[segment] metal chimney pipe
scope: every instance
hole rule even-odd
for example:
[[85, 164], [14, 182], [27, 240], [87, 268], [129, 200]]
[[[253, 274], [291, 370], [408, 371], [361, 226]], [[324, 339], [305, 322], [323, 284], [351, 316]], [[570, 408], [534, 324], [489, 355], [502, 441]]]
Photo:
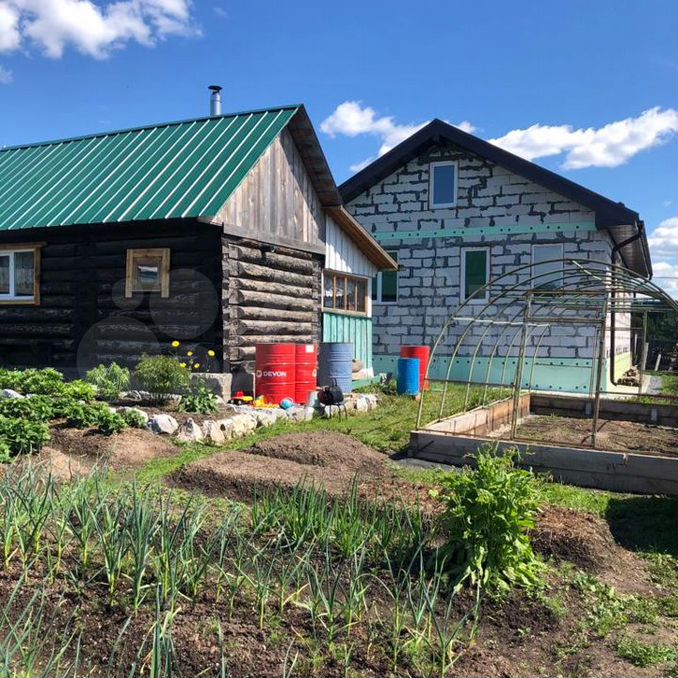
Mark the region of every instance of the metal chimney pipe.
[[210, 99], [210, 117], [216, 117], [222, 115], [221, 94], [222, 87], [217, 85], [212, 85], [208, 87], [212, 93]]

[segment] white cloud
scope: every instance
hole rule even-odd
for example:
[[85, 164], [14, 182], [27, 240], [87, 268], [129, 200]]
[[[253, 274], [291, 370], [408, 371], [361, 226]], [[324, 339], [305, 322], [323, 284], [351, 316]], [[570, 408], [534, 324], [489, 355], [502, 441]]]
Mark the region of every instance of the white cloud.
[[674, 298], [678, 298], [678, 216], [664, 219], [652, 232], [648, 238], [654, 273], [653, 279], [656, 284], [663, 288]]
[[0, 85], [4, 85], [9, 84], [13, 81], [13, 72], [9, 69], [5, 68], [4, 66], [0, 65]]
[[86, 55], [102, 59], [131, 41], [150, 46], [171, 35], [185, 35], [198, 33], [191, 16], [192, 0], [119, 0], [101, 5], [88, 0], [0, 0], [0, 52], [9, 52], [34, 45], [50, 58], [60, 58], [69, 46]]
[[517, 129], [489, 141], [528, 160], [565, 153], [563, 169], [579, 169], [589, 167], [615, 167], [625, 163], [639, 152], [663, 143], [678, 132], [678, 110], [655, 107], [636, 117], [610, 123], [598, 128], [574, 128], [569, 125], [552, 126], [536, 124], [526, 129]]
[[[397, 124], [392, 116], [386, 116], [378, 117], [376, 111], [368, 106], [363, 107], [362, 103], [358, 101], [346, 101], [336, 107], [333, 113], [322, 122], [320, 127], [323, 132], [331, 137], [339, 135], [354, 137], [365, 134], [376, 136], [382, 141], [378, 152], [379, 157], [426, 125], [429, 121], [417, 124]], [[375, 158], [369, 158], [351, 166], [351, 171], [358, 171], [368, 165]], [[469, 121], [463, 121], [456, 126], [470, 133], [475, 129]]]
[[[563, 169], [579, 169], [589, 167], [615, 167], [625, 163], [637, 154], [652, 147], [665, 143], [678, 132], [678, 110], [655, 107], [641, 113], [638, 117], [615, 121], [598, 128], [574, 128], [570, 125], [548, 125], [536, 124], [524, 129], [514, 129], [490, 142], [529, 160], [550, 156], [564, 155]], [[339, 135], [354, 137], [360, 135], [372, 135], [381, 139], [380, 156], [424, 126], [426, 122], [422, 123], [398, 124], [392, 116], [378, 116], [374, 109], [357, 101], [345, 101], [336, 108], [332, 114], [321, 123], [321, 130], [332, 137]], [[455, 126], [472, 134], [476, 129], [469, 121], [465, 120]], [[372, 158], [350, 166], [352, 171], [357, 171], [370, 163]]]

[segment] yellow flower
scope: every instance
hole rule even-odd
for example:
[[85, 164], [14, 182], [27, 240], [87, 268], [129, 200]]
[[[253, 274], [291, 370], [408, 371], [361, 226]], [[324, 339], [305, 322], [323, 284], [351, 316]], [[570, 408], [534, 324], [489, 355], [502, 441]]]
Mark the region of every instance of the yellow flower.
[[171, 345], [173, 348], [177, 348], [181, 345], [179, 341], [175, 340], [176, 341], [172, 341]]
[[210, 357], [214, 357], [215, 355], [215, 354], [214, 350], [208, 350], [207, 355]]
[[187, 354], [188, 357], [190, 357], [194, 355], [194, 352], [192, 351], [188, 351]]
[[194, 369], [198, 369], [200, 367], [200, 363], [196, 363], [193, 365]]
[[185, 362], [181, 362], [183, 363], [180, 363], [180, 367], [182, 368], [186, 368], [187, 366]]

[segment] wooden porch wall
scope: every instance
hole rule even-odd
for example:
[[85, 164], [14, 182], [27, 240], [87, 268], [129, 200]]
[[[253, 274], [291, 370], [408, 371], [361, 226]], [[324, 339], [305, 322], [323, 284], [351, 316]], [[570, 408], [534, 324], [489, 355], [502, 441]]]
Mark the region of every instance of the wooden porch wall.
[[320, 341], [321, 324], [321, 286], [322, 256], [296, 250], [254, 242], [238, 241], [224, 235], [222, 244], [224, 273], [224, 356], [228, 358], [232, 370], [253, 371], [256, 344], [277, 342], [308, 343]]
[[[217, 348], [222, 344], [222, 314], [220, 306], [221, 268], [219, 257], [219, 229], [205, 224], [164, 222], [127, 225], [112, 224], [97, 226], [17, 231], [2, 234], [2, 243], [42, 241], [41, 272], [41, 298], [39, 306], [0, 305], [0, 365], [24, 365], [74, 367], [114, 361], [124, 364], [134, 364], [143, 352], [156, 353], [174, 339], [197, 342]], [[131, 299], [123, 298], [127, 248], [170, 248], [170, 297], [164, 300], [157, 295], [135, 293]]]

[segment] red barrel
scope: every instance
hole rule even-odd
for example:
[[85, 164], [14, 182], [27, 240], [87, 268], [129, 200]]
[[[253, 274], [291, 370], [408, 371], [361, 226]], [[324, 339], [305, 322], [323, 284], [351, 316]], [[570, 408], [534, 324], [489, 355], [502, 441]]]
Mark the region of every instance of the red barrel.
[[400, 350], [400, 357], [405, 358], [414, 358], [418, 359], [420, 363], [419, 376], [419, 385], [420, 391], [429, 390], [430, 386], [429, 380], [425, 378], [427, 368], [430, 356], [430, 348], [427, 346], [403, 346]]
[[263, 395], [268, 403], [279, 404], [285, 398], [295, 399], [295, 377], [296, 345], [289, 343], [280, 343], [278, 344], [260, 344], [256, 346], [255, 355], [255, 361], [256, 393], [257, 397]]
[[318, 353], [316, 344], [297, 344], [296, 352], [295, 402], [305, 404], [310, 393], [316, 391], [317, 381]]

